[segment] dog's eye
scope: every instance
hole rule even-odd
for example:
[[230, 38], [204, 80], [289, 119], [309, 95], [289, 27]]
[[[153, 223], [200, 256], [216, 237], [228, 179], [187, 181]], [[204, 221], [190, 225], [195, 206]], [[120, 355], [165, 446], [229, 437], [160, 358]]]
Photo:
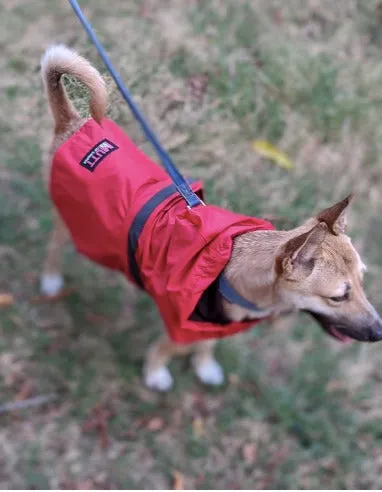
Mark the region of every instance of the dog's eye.
[[345, 301], [349, 299], [349, 293], [346, 293], [342, 296], [332, 297], [328, 298], [332, 301], [337, 303]]

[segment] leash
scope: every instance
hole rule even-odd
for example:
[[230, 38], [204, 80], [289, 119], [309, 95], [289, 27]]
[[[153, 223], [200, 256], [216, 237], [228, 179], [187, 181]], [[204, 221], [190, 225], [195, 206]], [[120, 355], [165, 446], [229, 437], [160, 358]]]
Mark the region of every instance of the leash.
[[[77, 0], [69, 0], [70, 4], [89, 37], [95, 46], [99, 55], [115, 82], [124, 99], [138, 122], [147, 138], [154, 148], [167, 173], [168, 173], [174, 184], [176, 189], [186, 202], [188, 207], [191, 208], [201, 205], [205, 205], [203, 201], [194, 193], [186, 180], [176, 167], [170, 156], [157, 138], [142, 112], [135, 102], [119, 75], [112, 64], [103, 46], [97, 37], [91, 25], [83, 13]], [[218, 288], [220, 293], [230, 302], [255, 312], [261, 316], [263, 312], [256, 305], [250, 302], [233, 289], [223, 274], [219, 275], [219, 283]], [[140, 285], [139, 273], [136, 273], [136, 283]]]
[[183, 176], [176, 167], [170, 156], [157, 138], [140, 109], [134, 101], [131, 95], [113, 66], [103, 46], [98, 39], [92, 27], [82, 11], [77, 0], [68, 0], [71, 6], [97, 50], [99, 55], [115, 82], [124, 99], [127, 103], [134, 116], [140, 125], [147, 138], [154, 148], [166, 171], [173, 181], [177, 190], [186, 202], [190, 209], [199, 205], [205, 205], [201, 199], [195, 194]]

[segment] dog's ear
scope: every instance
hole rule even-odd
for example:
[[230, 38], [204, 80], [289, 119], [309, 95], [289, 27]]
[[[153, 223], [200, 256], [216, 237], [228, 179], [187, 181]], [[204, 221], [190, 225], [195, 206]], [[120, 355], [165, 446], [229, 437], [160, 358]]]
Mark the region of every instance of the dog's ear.
[[324, 210], [317, 216], [317, 220], [326, 224], [331, 232], [335, 235], [337, 235], [341, 233], [345, 233], [346, 229], [347, 221], [347, 211], [350, 203], [354, 195], [350, 194], [346, 198], [332, 206]]
[[323, 222], [320, 222], [309, 231], [293, 238], [288, 241], [284, 247], [283, 253], [276, 259], [276, 270], [279, 275], [283, 273], [287, 275], [293, 273], [298, 269], [299, 272], [304, 271], [304, 274], [308, 274], [313, 270], [315, 258], [320, 247], [328, 231], [327, 225]]

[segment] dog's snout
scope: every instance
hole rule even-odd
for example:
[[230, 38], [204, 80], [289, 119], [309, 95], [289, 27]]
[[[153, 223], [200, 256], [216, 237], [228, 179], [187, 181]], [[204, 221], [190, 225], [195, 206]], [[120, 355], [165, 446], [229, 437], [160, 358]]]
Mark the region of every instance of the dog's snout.
[[379, 318], [375, 319], [369, 327], [369, 341], [374, 342], [382, 340], [382, 322], [381, 318], [377, 317]]
[[343, 336], [363, 342], [376, 342], [382, 340], [382, 320], [376, 311], [373, 309], [371, 313], [361, 318], [355, 319], [339, 318], [341, 319], [329, 318], [329, 317], [308, 311], [320, 324], [326, 332], [335, 338], [343, 340]]

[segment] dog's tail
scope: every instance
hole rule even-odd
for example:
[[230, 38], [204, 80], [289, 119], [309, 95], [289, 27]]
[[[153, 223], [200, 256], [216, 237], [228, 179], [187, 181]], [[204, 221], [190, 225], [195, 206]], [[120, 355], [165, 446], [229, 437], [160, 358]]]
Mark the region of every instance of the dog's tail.
[[47, 49], [41, 60], [41, 72], [51, 109], [56, 125], [56, 132], [65, 131], [68, 127], [73, 117], [78, 116], [77, 112], [69, 99], [61, 79], [62, 75], [66, 74], [75, 77], [86, 86], [90, 94], [90, 112], [92, 117], [99, 123], [104, 116], [107, 102], [107, 92], [106, 85], [100, 74], [89, 62], [74, 51], [63, 45], [54, 45]]

